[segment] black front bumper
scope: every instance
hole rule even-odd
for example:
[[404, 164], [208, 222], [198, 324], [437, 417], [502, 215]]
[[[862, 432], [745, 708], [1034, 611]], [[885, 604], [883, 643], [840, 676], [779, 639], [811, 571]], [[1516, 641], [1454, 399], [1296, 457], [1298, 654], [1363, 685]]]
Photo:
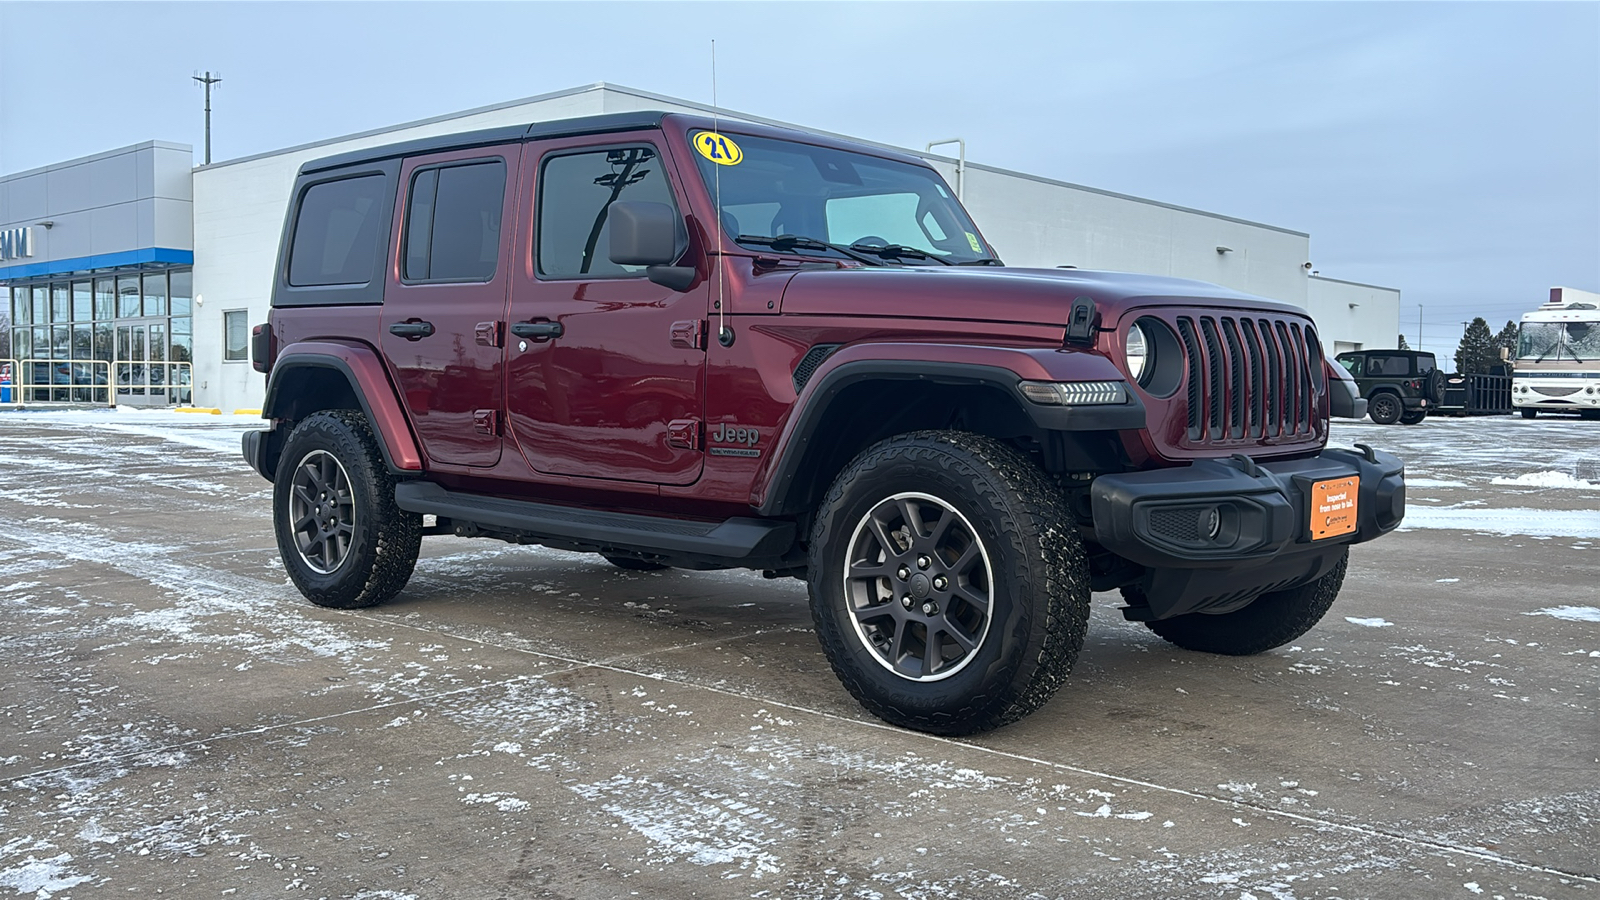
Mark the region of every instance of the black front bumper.
[[[1350, 544], [1367, 541], [1393, 530], [1403, 518], [1405, 502], [1403, 463], [1393, 455], [1365, 448], [1360, 451], [1330, 448], [1313, 458], [1258, 464], [1241, 455], [1225, 460], [1203, 460], [1184, 467], [1100, 476], [1091, 488], [1095, 540], [1109, 551], [1145, 569], [1138, 584], [1149, 603], [1149, 611], [1136, 613], [1137, 617], [1164, 618], [1196, 611], [1222, 612], [1241, 607], [1264, 592], [1283, 589], [1314, 579], [1330, 569]], [[1355, 531], [1319, 539], [1313, 538], [1311, 496], [1314, 483], [1345, 478], [1358, 479]]]

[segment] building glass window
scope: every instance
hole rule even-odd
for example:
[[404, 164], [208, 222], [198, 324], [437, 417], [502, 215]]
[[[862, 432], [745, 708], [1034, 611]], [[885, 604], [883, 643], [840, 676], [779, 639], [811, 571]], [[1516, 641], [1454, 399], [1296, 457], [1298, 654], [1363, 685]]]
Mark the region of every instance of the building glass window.
[[93, 320], [93, 310], [91, 282], [85, 281], [73, 282], [71, 286], [72, 302], [72, 319], [76, 322], [89, 322]]
[[244, 361], [248, 359], [248, 336], [247, 311], [243, 310], [224, 311], [224, 361]]
[[109, 320], [116, 317], [116, 297], [115, 280], [111, 278], [102, 278], [94, 280], [94, 320]]
[[170, 289], [169, 310], [172, 317], [191, 315], [192, 285], [192, 271], [188, 270], [170, 272]]
[[117, 318], [134, 318], [141, 315], [141, 308], [139, 279], [137, 275], [118, 277], [116, 288], [118, 297]]
[[192, 360], [192, 270], [178, 270], [151, 269], [107, 274], [67, 281], [0, 285], [0, 320], [11, 314], [10, 359], [41, 361], [23, 377], [37, 387], [23, 398], [33, 402], [104, 402], [138, 396], [155, 405], [192, 400], [188, 365]]
[[167, 281], [165, 272], [143, 275], [143, 315], [147, 317], [167, 315]]

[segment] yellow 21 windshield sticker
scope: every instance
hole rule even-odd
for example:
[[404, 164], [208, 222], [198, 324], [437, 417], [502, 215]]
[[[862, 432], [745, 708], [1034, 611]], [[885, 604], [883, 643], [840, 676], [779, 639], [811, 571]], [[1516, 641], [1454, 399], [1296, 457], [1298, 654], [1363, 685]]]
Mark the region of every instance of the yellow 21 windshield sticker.
[[970, 232], [966, 232], [965, 235], [971, 248], [975, 252], [980, 253], [984, 252], [983, 248], [978, 239], [977, 236]]
[[743, 159], [742, 149], [729, 137], [713, 132], [700, 132], [693, 139], [693, 144], [700, 155], [720, 165], [738, 165]]

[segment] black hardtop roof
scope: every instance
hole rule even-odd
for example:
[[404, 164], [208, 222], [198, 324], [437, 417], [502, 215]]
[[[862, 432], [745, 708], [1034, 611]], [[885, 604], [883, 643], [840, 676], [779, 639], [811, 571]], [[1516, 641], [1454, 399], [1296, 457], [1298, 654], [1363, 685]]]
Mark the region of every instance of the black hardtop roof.
[[642, 111], [573, 118], [442, 135], [357, 150], [309, 161], [302, 166], [301, 173], [307, 173], [397, 157], [504, 143], [534, 138], [546, 138], [658, 128], [667, 113], [660, 111]]
[[[669, 116], [690, 126], [708, 128], [718, 124], [709, 116], [652, 110], [562, 119], [443, 135], [361, 149], [308, 161], [300, 167], [303, 174], [406, 156], [506, 143], [524, 140], [655, 129]], [[824, 146], [847, 147], [856, 151], [926, 166], [926, 161], [908, 153], [881, 146], [860, 143], [833, 136], [735, 120], [723, 120], [719, 127], [733, 132], [799, 140]]]

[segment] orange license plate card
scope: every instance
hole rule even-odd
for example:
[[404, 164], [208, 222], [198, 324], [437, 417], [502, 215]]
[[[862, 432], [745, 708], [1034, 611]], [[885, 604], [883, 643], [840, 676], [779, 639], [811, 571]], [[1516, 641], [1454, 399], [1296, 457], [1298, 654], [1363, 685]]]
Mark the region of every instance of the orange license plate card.
[[1352, 477], [1320, 481], [1312, 484], [1309, 523], [1312, 539], [1317, 540], [1353, 533], [1357, 528], [1358, 477]]

